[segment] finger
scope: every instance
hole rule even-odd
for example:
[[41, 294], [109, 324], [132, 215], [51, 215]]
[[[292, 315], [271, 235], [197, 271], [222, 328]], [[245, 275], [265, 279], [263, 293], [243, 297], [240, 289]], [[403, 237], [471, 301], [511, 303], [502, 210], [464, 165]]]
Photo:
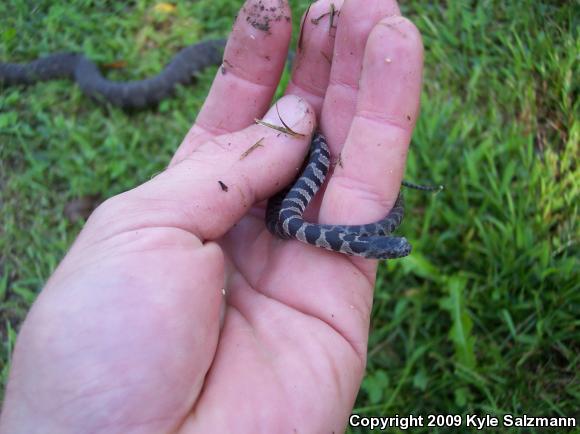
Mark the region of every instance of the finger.
[[400, 14], [396, 1], [392, 0], [346, 0], [341, 10], [340, 19], [340, 25], [337, 32], [332, 68], [323, 108], [321, 120], [321, 128], [327, 137], [332, 154], [337, 156], [346, 139], [352, 119], [355, 113], [359, 89], [359, 83], [367, 39], [373, 27], [385, 16]]
[[389, 17], [382, 20], [372, 31], [367, 46], [356, 113], [342, 153], [342, 165], [337, 165], [328, 185], [320, 212], [320, 221], [327, 223], [358, 224], [375, 221], [385, 216], [392, 206], [397, 197], [404, 169], [409, 142], [418, 114], [422, 75], [423, 52], [420, 34], [413, 24], [403, 17]]
[[283, 97], [267, 114], [265, 120], [270, 123], [282, 126], [281, 118], [298, 135], [284, 134], [263, 125], [253, 125], [239, 132], [216, 137], [201, 145], [187, 158], [141, 186], [111, 199], [97, 209], [89, 221], [101, 225], [100, 236], [104, 237], [145, 227], [166, 227], [179, 228], [194, 234], [203, 241], [217, 239], [239, 220], [255, 202], [266, 199], [292, 180], [301, 166], [315, 125], [314, 112], [307, 102], [295, 96]]
[[269, 107], [284, 67], [291, 35], [291, 14], [286, 0], [247, 0], [238, 15], [224, 53], [224, 60], [215, 78], [206, 100], [193, 126], [175, 155], [172, 165], [183, 159], [199, 145], [213, 136], [240, 130], [252, 124], [255, 118], [261, 118]]
[[329, 81], [336, 31], [342, 0], [319, 0], [311, 5], [303, 16], [293, 71], [291, 79], [286, 90], [286, 94], [293, 94], [301, 97], [308, 101], [319, 115], [322, 109], [323, 100]]

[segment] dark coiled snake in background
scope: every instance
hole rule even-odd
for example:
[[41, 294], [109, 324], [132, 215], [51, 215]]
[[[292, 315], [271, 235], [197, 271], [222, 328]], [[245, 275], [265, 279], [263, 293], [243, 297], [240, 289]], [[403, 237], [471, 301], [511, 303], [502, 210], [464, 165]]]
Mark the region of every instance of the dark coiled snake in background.
[[[403, 217], [403, 196], [399, 195], [393, 207], [386, 217], [374, 223], [359, 225], [327, 225], [305, 222], [302, 216], [309, 203], [324, 182], [330, 167], [330, 153], [323, 134], [316, 133], [312, 140], [309, 156], [302, 172], [291, 186], [278, 193], [269, 200], [266, 215], [266, 226], [271, 233], [282, 239], [295, 239], [314, 246], [350, 255], [379, 259], [406, 257], [411, 252], [411, 246], [404, 237], [389, 236], [401, 222]], [[0, 63], [0, 86], [30, 85], [40, 81], [59, 79], [73, 79], [85, 94], [94, 99], [126, 109], [140, 109], [156, 105], [162, 100], [171, 96], [178, 85], [188, 84], [196, 73], [209, 66], [221, 64], [225, 40], [210, 40], [185, 47], [174, 56], [160, 74], [148, 79], [125, 82], [110, 81], [103, 76], [96, 65], [82, 54], [72, 53], [56, 53], [25, 64]], [[428, 191], [440, 190], [440, 187], [419, 186], [403, 181], [403, 186]]]

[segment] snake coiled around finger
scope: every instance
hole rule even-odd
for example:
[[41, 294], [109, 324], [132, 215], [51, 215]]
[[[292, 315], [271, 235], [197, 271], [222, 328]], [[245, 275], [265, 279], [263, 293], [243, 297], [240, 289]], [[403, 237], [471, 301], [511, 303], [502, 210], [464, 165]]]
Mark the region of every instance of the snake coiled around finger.
[[293, 184], [276, 195], [269, 200], [266, 213], [266, 226], [271, 233], [281, 239], [294, 239], [317, 247], [352, 256], [357, 256], [374, 259], [393, 259], [410, 255], [411, 246], [405, 237], [389, 236], [400, 224], [404, 216], [403, 195], [399, 194], [394, 206], [384, 218], [374, 223], [358, 225], [335, 225], [311, 223], [304, 220], [303, 215], [309, 204], [323, 184], [330, 168], [330, 153], [324, 134], [316, 133], [312, 138], [308, 159], [302, 172]]

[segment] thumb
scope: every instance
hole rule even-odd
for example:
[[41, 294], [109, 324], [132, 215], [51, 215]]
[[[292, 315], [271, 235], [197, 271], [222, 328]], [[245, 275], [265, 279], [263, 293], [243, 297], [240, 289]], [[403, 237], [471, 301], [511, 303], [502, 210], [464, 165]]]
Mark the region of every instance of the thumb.
[[119, 233], [150, 227], [173, 227], [183, 229], [193, 234], [203, 241], [217, 239], [227, 232], [254, 204], [269, 197], [291, 182], [299, 170], [310, 143], [316, 120], [314, 111], [306, 101], [296, 96], [288, 95], [279, 100], [264, 117], [265, 122], [281, 127], [287, 126], [296, 134], [280, 132], [268, 126], [257, 124], [235, 133], [215, 137], [196, 148], [194, 152], [145, 184], [108, 200], [90, 218], [100, 221], [100, 237], [109, 237]]

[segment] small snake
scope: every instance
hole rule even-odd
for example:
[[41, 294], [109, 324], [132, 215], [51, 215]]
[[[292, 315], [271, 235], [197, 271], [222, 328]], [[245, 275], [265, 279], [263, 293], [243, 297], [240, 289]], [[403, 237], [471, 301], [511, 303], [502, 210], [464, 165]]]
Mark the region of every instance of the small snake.
[[[269, 200], [266, 213], [266, 226], [273, 235], [283, 239], [294, 239], [321, 248], [354, 256], [377, 259], [391, 259], [404, 257], [410, 254], [412, 245], [403, 237], [388, 236], [401, 224], [404, 215], [403, 195], [399, 194], [393, 207], [386, 217], [374, 223], [358, 225], [340, 225], [318, 224], [307, 222], [303, 219], [303, 214], [308, 205], [323, 184], [330, 167], [330, 152], [324, 136], [317, 132], [312, 139], [309, 156], [304, 169], [292, 186], [278, 193]], [[439, 190], [441, 187], [422, 186], [403, 181], [403, 185], [412, 188], [427, 191]]]
[[[379, 259], [399, 258], [409, 255], [412, 247], [404, 237], [389, 236], [401, 223], [404, 211], [403, 198], [400, 193], [388, 216], [377, 222], [361, 225], [337, 225], [315, 224], [304, 221], [303, 216], [304, 211], [323, 183], [330, 167], [330, 153], [323, 134], [316, 133], [311, 143], [310, 154], [303, 171], [294, 184], [269, 200], [266, 216], [266, 226], [272, 234], [283, 239], [295, 239], [314, 246], [350, 255]], [[29, 85], [37, 82], [58, 79], [73, 79], [85, 94], [101, 102], [106, 102], [125, 109], [138, 109], [153, 106], [173, 93], [177, 85], [190, 82], [194, 74], [209, 66], [221, 64], [225, 40], [208, 40], [184, 48], [174, 56], [161, 73], [148, 79], [126, 82], [117, 82], [106, 79], [95, 64], [80, 53], [55, 53], [24, 64], [0, 63], [0, 85]], [[414, 185], [403, 180], [403, 185], [421, 190], [433, 191], [439, 188]], [[294, 58], [291, 52], [288, 60]]]

